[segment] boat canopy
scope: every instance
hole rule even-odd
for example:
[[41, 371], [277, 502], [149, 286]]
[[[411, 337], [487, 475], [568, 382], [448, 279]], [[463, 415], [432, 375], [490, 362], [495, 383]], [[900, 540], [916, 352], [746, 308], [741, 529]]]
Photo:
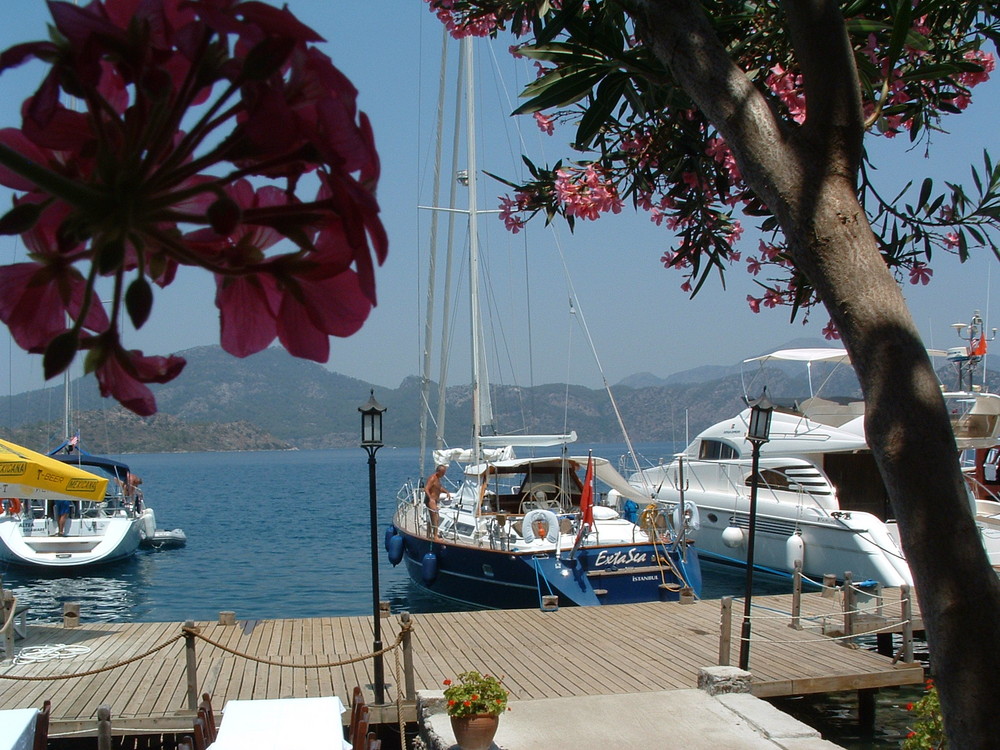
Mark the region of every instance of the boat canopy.
[[788, 349], [780, 350], [761, 356], [746, 359], [743, 363], [758, 362], [766, 362], [772, 360], [802, 362], [817, 362], [822, 361], [850, 363], [849, 355], [844, 348], [802, 348], [800, 349]]
[[575, 430], [567, 434], [539, 435], [516, 435], [484, 436], [479, 439], [481, 448], [478, 457], [471, 448], [462, 448], [440, 449], [433, 452], [434, 461], [438, 465], [446, 465], [453, 461], [468, 463], [478, 458], [491, 462], [496, 462], [514, 459], [514, 447], [550, 447], [567, 444], [578, 440]]
[[577, 435], [574, 430], [567, 434], [539, 435], [514, 435], [484, 436], [479, 439], [480, 444], [485, 447], [509, 446], [516, 447], [549, 447], [571, 443], [577, 441]]
[[[530, 469], [551, 465], [558, 466], [564, 459], [560, 457], [549, 456], [518, 459], [512, 459], [483, 463], [465, 468], [465, 474], [469, 476], [481, 476], [485, 473], [513, 474], [526, 472]], [[607, 459], [594, 456], [593, 460], [595, 477], [602, 482], [624, 496], [642, 504], [650, 501], [649, 495], [628, 483]], [[586, 468], [589, 456], [570, 456], [565, 459], [575, 471]]]
[[7, 441], [0, 440], [0, 496], [7, 497], [100, 501], [104, 499], [108, 480], [74, 466], [65, 464], [45, 455]]

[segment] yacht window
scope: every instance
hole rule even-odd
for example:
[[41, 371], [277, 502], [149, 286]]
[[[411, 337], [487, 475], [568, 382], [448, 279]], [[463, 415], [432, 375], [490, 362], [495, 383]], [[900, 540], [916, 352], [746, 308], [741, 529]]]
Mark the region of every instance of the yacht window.
[[699, 459], [706, 460], [721, 460], [734, 459], [738, 457], [738, 452], [734, 446], [719, 440], [702, 440], [700, 444], [699, 455]]

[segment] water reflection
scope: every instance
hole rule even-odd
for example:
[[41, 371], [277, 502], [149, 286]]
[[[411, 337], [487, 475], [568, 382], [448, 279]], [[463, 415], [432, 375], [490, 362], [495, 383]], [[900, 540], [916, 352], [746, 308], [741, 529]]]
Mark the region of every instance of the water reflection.
[[130, 620], [143, 609], [147, 581], [143, 564], [138, 557], [121, 562], [89, 571], [80, 571], [67, 577], [66, 572], [25, 570], [13, 567], [6, 570], [3, 577], [3, 586], [13, 590], [20, 604], [31, 606], [32, 621], [61, 623], [64, 603], [79, 602], [82, 622], [121, 622]]

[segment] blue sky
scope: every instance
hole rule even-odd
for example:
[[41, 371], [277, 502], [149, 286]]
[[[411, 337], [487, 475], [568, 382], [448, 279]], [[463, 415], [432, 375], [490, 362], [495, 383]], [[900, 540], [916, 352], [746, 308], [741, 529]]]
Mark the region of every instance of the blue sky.
[[[602, 377], [568, 301], [571, 282], [608, 381], [612, 383], [643, 370], [662, 376], [702, 364], [730, 364], [802, 336], [818, 337], [828, 317], [817, 309], [808, 325], [789, 322], [787, 309], [751, 314], [744, 298], [757, 292], [749, 276], [737, 268], [728, 276], [726, 292], [713, 281], [692, 302], [680, 288], [680, 274], [664, 270], [658, 260], [673, 236], [627, 208], [622, 215], [592, 223], [580, 222], [572, 235], [564, 226], [546, 230], [540, 221], [523, 234], [510, 236], [491, 215], [480, 219], [484, 262], [490, 271], [490, 321], [512, 321], [496, 348], [503, 353], [499, 380], [527, 385], [562, 381], [597, 386]], [[373, 0], [366, 3], [288, 0], [289, 8], [328, 40], [323, 49], [359, 88], [359, 107], [371, 116], [383, 166], [379, 198], [390, 241], [389, 259], [377, 274], [379, 305], [362, 331], [349, 339], [332, 339], [329, 369], [391, 388], [420, 369], [419, 341], [426, 273], [429, 214], [416, 206], [429, 202], [436, 99], [441, 52], [441, 27], [420, 0]], [[504, 175], [519, 174], [521, 142], [538, 162], [568, 156], [569, 134], [540, 135], [530, 119], [507, 117], [529, 72], [508, 62], [508, 37], [493, 44], [477, 43], [479, 168]], [[968, 164], [980, 164], [983, 148], [997, 150], [996, 124], [1000, 119], [1000, 73], [976, 90], [971, 110], [944, 123], [952, 134], [935, 137], [930, 160], [901, 140], [868, 145], [879, 154], [885, 180], [894, 185], [925, 178], [970, 182]], [[965, 266], [943, 257], [934, 263], [934, 281], [928, 286], [903, 289], [928, 346], [945, 347], [960, 343], [950, 326], [982, 310], [989, 326], [1000, 325], [1000, 307], [991, 303], [1000, 284], [1000, 265], [979, 251]], [[176, 283], [157, 294], [151, 319], [141, 332], [126, 332], [126, 344], [150, 354], [168, 354], [195, 346], [219, 343], [213, 284], [207, 273], [183, 268]], [[42, 0], [5, 0], [7, 23], [0, 27], [0, 48], [45, 36], [46, 9]], [[43, 386], [40, 357], [24, 355], [3, 331], [0, 393], [15, 393]], [[0, 76], [0, 127], [19, 125], [19, 104], [40, 80], [40, 67], [27, 67]], [[451, 381], [467, 382], [467, 322], [463, 311], [452, 312], [454, 335]], [[502, 187], [483, 177], [479, 188], [481, 209], [495, 209]], [[0, 238], [0, 264], [24, 260], [24, 248], [13, 238]], [[529, 316], [532, 322], [530, 336], [520, 324]], [[457, 44], [452, 44], [450, 61], [457, 60]], [[559, 257], [565, 257], [570, 283]]]

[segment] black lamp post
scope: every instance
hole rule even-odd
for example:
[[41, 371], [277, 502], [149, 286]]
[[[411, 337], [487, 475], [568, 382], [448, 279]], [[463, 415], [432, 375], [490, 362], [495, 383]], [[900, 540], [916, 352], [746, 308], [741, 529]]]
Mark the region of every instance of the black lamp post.
[[[382, 434], [382, 415], [386, 408], [381, 406], [375, 399], [373, 389], [369, 401], [358, 408], [362, 419], [361, 447], [367, 451], [369, 458], [370, 518], [373, 611], [374, 642], [373, 652], [382, 651], [381, 629], [379, 603], [380, 593], [378, 563], [377, 529], [378, 525], [376, 489], [376, 462], [375, 455], [378, 449], [383, 447]], [[384, 704], [384, 667], [382, 654], [377, 654], [374, 658], [374, 703]]]
[[739, 664], [740, 669], [747, 670], [749, 661], [751, 623], [750, 615], [752, 596], [754, 565], [754, 557], [757, 499], [759, 476], [759, 459], [761, 445], [769, 441], [770, 425], [774, 406], [767, 397], [766, 386], [760, 398], [750, 403], [750, 417], [747, 436], [752, 445], [752, 467], [750, 497], [749, 520], [743, 619], [742, 625]]

